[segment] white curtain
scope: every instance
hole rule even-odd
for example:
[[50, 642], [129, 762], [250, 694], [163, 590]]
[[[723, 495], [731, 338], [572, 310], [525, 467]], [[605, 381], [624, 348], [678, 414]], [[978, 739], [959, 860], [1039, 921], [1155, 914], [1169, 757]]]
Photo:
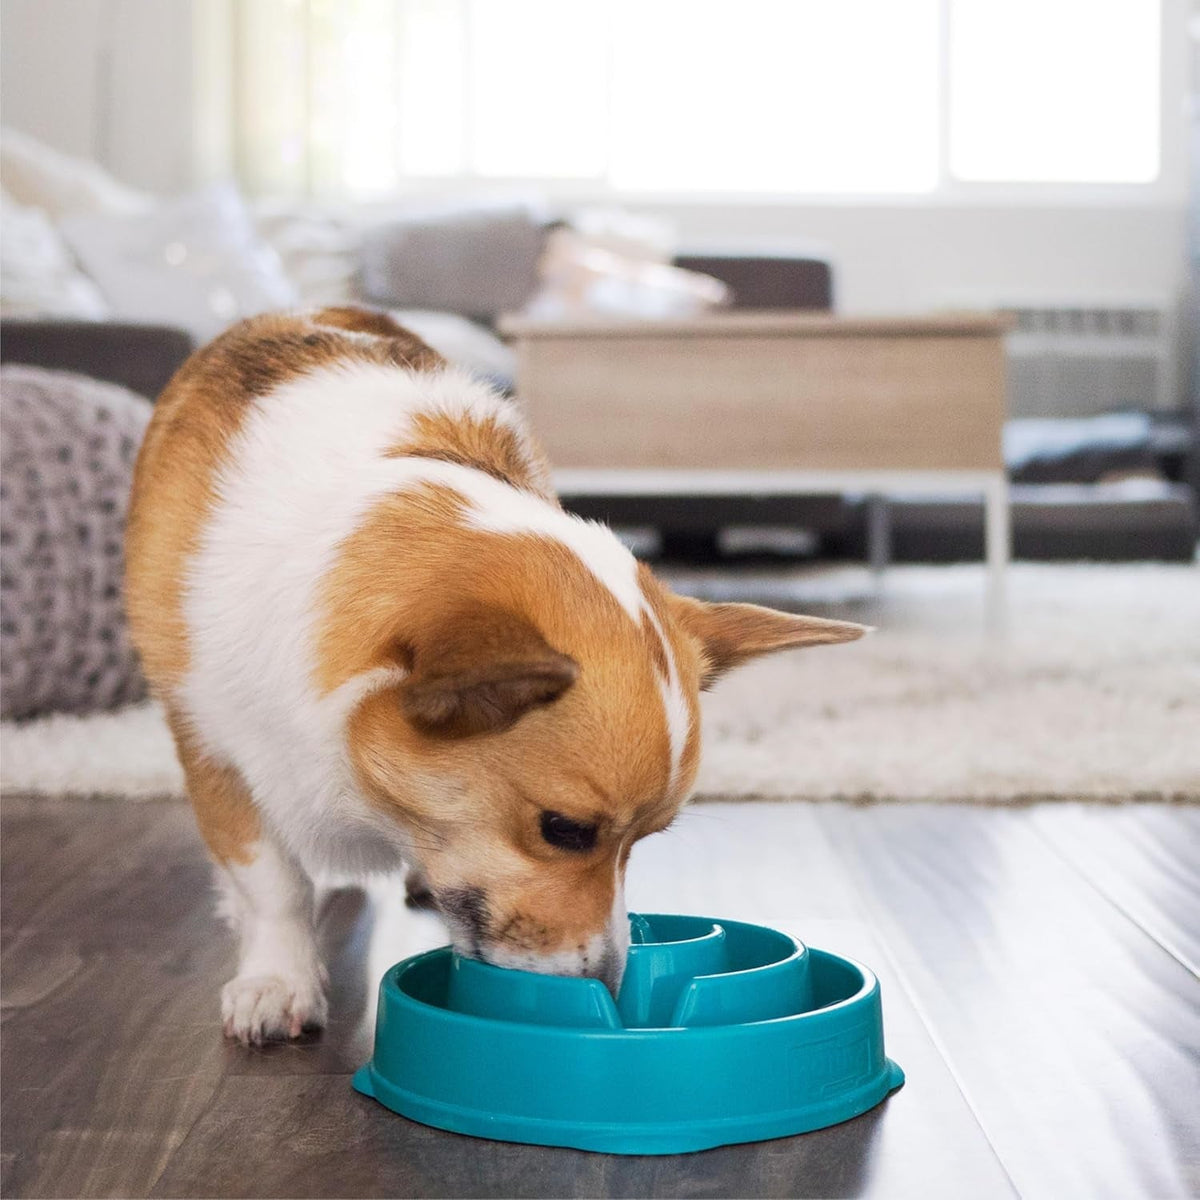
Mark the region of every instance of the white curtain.
[[235, 91], [237, 166], [251, 190], [366, 195], [389, 192], [411, 179], [512, 178], [601, 179], [605, 165], [609, 6], [589, 0], [238, 0], [235, 8], [236, 72]]

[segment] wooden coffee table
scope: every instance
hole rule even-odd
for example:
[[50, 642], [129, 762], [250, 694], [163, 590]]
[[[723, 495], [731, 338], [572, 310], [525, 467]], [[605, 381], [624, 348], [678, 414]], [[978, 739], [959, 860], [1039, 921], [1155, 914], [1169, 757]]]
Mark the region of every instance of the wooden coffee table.
[[1001, 442], [1005, 408], [1004, 318], [981, 314], [885, 318], [864, 318], [784, 312], [732, 312], [685, 321], [539, 321], [509, 317], [501, 328], [517, 345], [517, 393], [556, 469], [555, 481], [562, 495], [804, 495], [859, 492], [872, 497], [869, 539], [872, 564], [879, 570], [889, 558], [886, 497], [907, 494], [982, 494], [985, 500], [989, 611], [995, 620], [1001, 615], [1004, 571], [1009, 556], [1010, 518]]

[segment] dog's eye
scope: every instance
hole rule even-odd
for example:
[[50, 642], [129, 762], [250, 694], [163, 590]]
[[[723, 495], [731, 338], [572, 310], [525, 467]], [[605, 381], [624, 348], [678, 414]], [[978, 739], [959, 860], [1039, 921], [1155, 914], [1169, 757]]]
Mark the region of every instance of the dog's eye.
[[562, 814], [545, 810], [540, 817], [540, 828], [543, 839], [551, 846], [577, 852], [585, 852], [594, 848], [597, 836], [597, 825], [574, 820]]

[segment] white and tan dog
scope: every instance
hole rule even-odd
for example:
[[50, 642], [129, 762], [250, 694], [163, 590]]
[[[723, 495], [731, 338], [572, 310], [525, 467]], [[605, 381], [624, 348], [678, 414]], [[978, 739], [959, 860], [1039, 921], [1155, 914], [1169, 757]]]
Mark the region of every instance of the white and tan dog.
[[385, 316], [346, 307], [303, 316], [265, 316], [241, 323], [189, 359], [159, 401], [138, 461], [127, 541], [128, 612], [147, 675], [168, 713], [202, 834], [215, 861], [225, 908], [240, 936], [239, 969], [221, 993], [226, 1033], [246, 1041], [296, 1035], [325, 1021], [324, 972], [314, 943], [312, 873], [324, 868], [368, 872], [409, 864], [421, 872], [459, 947], [496, 964], [619, 981], [628, 940], [622, 880], [632, 843], [669, 823], [689, 792], [698, 763], [698, 693], [724, 670], [768, 650], [856, 639], [862, 627], [740, 605], [708, 605], [672, 595], [605, 528], [564, 513], [514, 405], [445, 361]]

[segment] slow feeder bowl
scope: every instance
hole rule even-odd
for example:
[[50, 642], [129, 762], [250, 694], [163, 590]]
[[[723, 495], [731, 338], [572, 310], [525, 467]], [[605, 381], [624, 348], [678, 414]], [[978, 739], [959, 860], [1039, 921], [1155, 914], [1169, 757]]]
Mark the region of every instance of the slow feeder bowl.
[[903, 1073], [884, 1053], [879, 984], [868, 968], [761, 926], [687, 916], [631, 916], [632, 938], [623, 984], [617, 1002], [599, 980], [555, 977], [503, 969], [458, 956], [449, 946], [404, 960], [386, 972], [380, 987], [373, 1060], [354, 1075], [355, 1088], [397, 1112], [425, 1124], [475, 1136], [625, 1154], [677, 1153], [801, 1133], [845, 1121], [872, 1108], [903, 1083]]

